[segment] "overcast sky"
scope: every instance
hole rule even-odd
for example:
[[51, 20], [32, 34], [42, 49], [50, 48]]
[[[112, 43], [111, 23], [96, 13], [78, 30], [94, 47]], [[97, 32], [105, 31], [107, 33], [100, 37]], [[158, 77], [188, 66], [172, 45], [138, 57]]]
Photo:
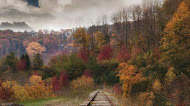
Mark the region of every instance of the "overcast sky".
[[37, 30], [40, 29], [52, 29], [57, 30], [62, 29], [71, 28], [79, 26], [84, 26], [91, 25], [92, 23], [96, 24], [97, 17], [104, 15], [108, 15], [108, 16], [117, 10], [124, 7], [128, 7], [130, 5], [137, 4], [141, 2], [141, 0], [0, 0], [0, 22], [4, 22], [23, 21], [25, 22], [33, 28]]

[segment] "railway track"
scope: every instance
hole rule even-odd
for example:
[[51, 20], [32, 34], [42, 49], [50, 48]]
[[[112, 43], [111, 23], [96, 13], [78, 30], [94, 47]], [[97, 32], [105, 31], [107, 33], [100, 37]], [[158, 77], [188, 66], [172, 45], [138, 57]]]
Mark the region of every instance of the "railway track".
[[87, 98], [89, 99], [84, 102], [82, 102], [84, 103], [80, 105], [83, 106], [114, 106], [114, 105], [108, 97], [103, 91], [104, 90], [98, 90], [94, 92], [93, 95], [90, 96], [90, 98]]

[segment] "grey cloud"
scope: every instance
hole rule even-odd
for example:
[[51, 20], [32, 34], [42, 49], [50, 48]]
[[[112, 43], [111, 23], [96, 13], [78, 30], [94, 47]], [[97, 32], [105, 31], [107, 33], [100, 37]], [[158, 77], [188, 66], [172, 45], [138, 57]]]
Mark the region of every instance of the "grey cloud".
[[39, 4], [40, 8], [28, 5], [27, 4], [26, 0], [0, 0], [0, 22], [5, 21], [11, 21], [9, 22], [18, 21], [24, 21], [31, 26], [36, 29], [42, 28], [53, 29], [70, 28], [78, 26], [84, 26], [89, 25], [96, 21], [99, 16], [104, 15], [110, 15], [115, 11], [120, 8], [127, 7], [128, 5], [138, 3], [138, 1], [142, 1], [140, 0], [39, 0]]

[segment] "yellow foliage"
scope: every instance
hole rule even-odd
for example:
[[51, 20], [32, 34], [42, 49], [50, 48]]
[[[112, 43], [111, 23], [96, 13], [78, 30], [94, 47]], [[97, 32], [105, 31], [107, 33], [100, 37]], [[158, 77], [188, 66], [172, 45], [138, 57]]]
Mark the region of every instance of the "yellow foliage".
[[153, 106], [153, 100], [155, 97], [154, 93], [152, 92], [148, 93], [144, 92], [146, 93], [141, 93], [138, 97], [141, 102], [140, 106]]
[[29, 79], [30, 83], [28, 84], [27, 84], [24, 86], [19, 85], [16, 81], [7, 81], [2, 83], [2, 87], [6, 89], [9, 89], [12, 94], [13, 94], [11, 98], [11, 99], [21, 101], [33, 99], [35, 99], [49, 97], [54, 95], [53, 92], [53, 87], [50, 85], [45, 85], [44, 82], [43, 82], [41, 77], [36, 75], [34, 75]]
[[[166, 26], [165, 30], [165, 34], [162, 38], [162, 57], [161, 61], [166, 62], [171, 66], [176, 68], [175, 73], [180, 74], [184, 74], [188, 76], [189, 76], [189, 64], [190, 44], [190, 4], [187, 2], [190, 0], [184, 0], [179, 6], [172, 18]], [[179, 63], [181, 64], [178, 64]]]
[[132, 85], [139, 82], [143, 80], [142, 75], [142, 74], [137, 72], [137, 68], [132, 65], [128, 65], [127, 63], [121, 63], [118, 68], [119, 72], [120, 73], [116, 76], [119, 76], [121, 82], [123, 83], [122, 88], [124, 92], [123, 96], [125, 97], [129, 97], [132, 89]]
[[171, 30], [175, 25], [177, 23], [183, 20], [188, 17], [189, 17], [190, 13], [190, 11], [188, 7], [188, 4], [186, 2], [182, 2], [179, 7], [177, 11], [174, 15], [172, 20], [166, 25], [166, 27], [165, 31], [167, 32]]
[[98, 48], [99, 48], [106, 44], [105, 36], [104, 36], [102, 32], [98, 31], [94, 33], [95, 38], [95, 42]]
[[13, 85], [17, 84], [17, 82], [15, 81], [7, 81], [2, 83], [2, 87], [6, 89], [11, 89]]
[[30, 84], [25, 85], [26, 90], [27, 90], [29, 95], [31, 99], [42, 98], [46, 97], [53, 96], [53, 89], [52, 85], [48, 85], [46, 86], [44, 82], [43, 82], [41, 77], [36, 75], [34, 75], [29, 79], [30, 83]]
[[74, 34], [73, 36], [75, 40], [74, 45], [76, 47], [81, 46], [85, 48], [87, 48], [89, 44], [89, 41], [90, 37], [86, 32], [84, 28], [78, 28]]
[[11, 98], [11, 99], [16, 100], [22, 101], [28, 99], [29, 97], [28, 93], [25, 88], [24, 86], [17, 85], [19, 84], [15, 81], [7, 81], [2, 83], [3, 88], [11, 90], [8, 92], [11, 92], [13, 94]]
[[30, 83], [33, 84], [39, 83], [43, 82], [41, 77], [37, 75], [32, 75], [29, 80]]
[[42, 52], [46, 51], [46, 48], [44, 47], [40, 44], [36, 42], [31, 42], [29, 45], [28, 43], [28, 47], [26, 49], [27, 53], [32, 55], [35, 54], [42, 54]]
[[23, 101], [30, 98], [28, 92], [25, 88], [24, 86], [21, 86], [17, 84], [13, 85], [12, 89], [13, 95], [14, 93], [13, 98], [16, 100]]
[[153, 90], [156, 91], [157, 91], [161, 90], [162, 86], [161, 82], [157, 79], [156, 79], [153, 85]]
[[167, 83], [169, 83], [173, 81], [176, 77], [176, 74], [174, 72], [174, 68], [172, 68], [174, 67], [170, 68], [166, 74], [166, 78], [165, 79]]

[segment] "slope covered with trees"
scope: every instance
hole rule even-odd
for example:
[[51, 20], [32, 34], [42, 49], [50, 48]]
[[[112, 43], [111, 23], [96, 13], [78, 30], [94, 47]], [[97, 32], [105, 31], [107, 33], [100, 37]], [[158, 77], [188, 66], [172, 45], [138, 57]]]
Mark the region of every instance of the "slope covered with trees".
[[[170, 105], [185, 106], [190, 104], [189, 97], [190, 99], [190, 24], [190, 0], [166, 0], [163, 4], [156, 0], [144, 0], [142, 4], [133, 6], [115, 12], [111, 17], [103, 16], [98, 19], [100, 23], [96, 25], [93, 25], [88, 28], [80, 27], [70, 31], [53, 32], [49, 33], [45, 31], [39, 31], [35, 36], [35, 32], [23, 33], [8, 31], [1, 31], [2, 34], [6, 33], [0, 37], [1, 56], [7, 55], [0, 60], [0, 77], [3, 81], [0, 81], [0, 90], [5, 92], [0, 98], [4, 100], [21, 100], [24, 98], [17, 98], [17, 95], [25, 95], [28, 101], [33, 95], [37, 95], [44, 90], [44, 95], [49, 97], [62, 95], [65, 96], [65, 91], [70, 92], [75, 95], [81, 95], [85, 93], [84, 91], [93, 90], [98, 85], [103, 85], [115, 94], [120, 99], [124, 106], [128, 104], [155, 106], [163, 106]], [[49, 62], [45, 65], [42, 57], [47, 55], [52, 56]], [[25, 78], [24, 83], [19, 80], [19, 77], [15, 78], [15, 76], [22, 75], [22, 79]], [[17, 91], [24, 92], [26, 93], [17, 94], [14, 90], [19, 88], [23, 88]], [[6, 82], [10, 80], [17, 80], [19, 83], [11, 82]], [[15, 85], [10, 88], [7, 88], [6, 84]], [[38, 92], [34, 91], [39, 87], [43, 88]], [[14, 76], [10, 79], [7, 75]], [[17, 55], [10, 53], [11, 51], [16, 53]], [[18, 59], [19, 54], [26, 54], [19, 57]], [[109, 26], [108, 22], [113, 22]], [[56, 56], [52, 54], [56, 52]], [[17, 44], [16, 49], [14, 44]], [[33, 92], [28, 92], [29, 89]]]

